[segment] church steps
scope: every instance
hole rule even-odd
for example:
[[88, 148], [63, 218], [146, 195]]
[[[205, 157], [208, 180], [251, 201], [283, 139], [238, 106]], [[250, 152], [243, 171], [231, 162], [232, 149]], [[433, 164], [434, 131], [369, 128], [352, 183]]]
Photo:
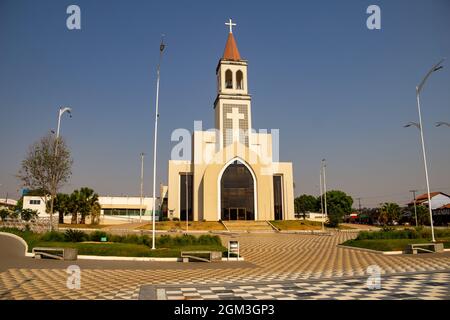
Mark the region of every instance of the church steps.
[[273, 228], [265, 221], [222, 221], [222, 222], [230, 232], [274, 232]]

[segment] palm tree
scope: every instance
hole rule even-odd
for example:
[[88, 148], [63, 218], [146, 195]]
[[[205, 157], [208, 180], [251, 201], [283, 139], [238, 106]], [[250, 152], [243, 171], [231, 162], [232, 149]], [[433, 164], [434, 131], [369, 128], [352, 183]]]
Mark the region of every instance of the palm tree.
[[[68, 206], [69, 202], [69, 198], [70, 198], [68, 194], [60, 193], [59, 192], [54, 200], [54, 211], [58, 212], [59, 216], [59, 223], [62, 224], [64, 223], [64, 216], [69, 213], [69, 208]], [[50, 201], [47, 202], [50, 203]]]
[[398, 221], [401, 211], [400, 207], [398, 204], [394, 203], [384, 203], [381, 208], [379, 218], [381, 223], [386, 224], [390, 222], [397, 221]]
[[81, 215], [80, 224], [85, 224], [85, 220], [86, 216], [90, 215], [93, 209], [98, 203], [98, 194], [93, 191], [95, 190], [85, 187], [80, 189], [79, 194], [79, 199], [80, 201], [79, 206], [79, 211]]
[[80, 191], [76, 190], [72, 192], [72, 193], [69, 197], [67, 203], [67, 208], [68, 212], [72, 214], [71, 223], [72, 224], [77, 224], [80, 200]]
[[94, 225], [98, 225], [100, 221], [101, 207], [99, 203], [97, 203], [99, 202], [95, 203], [91, 209], [90, 215], [91, 217], [91, 224]]

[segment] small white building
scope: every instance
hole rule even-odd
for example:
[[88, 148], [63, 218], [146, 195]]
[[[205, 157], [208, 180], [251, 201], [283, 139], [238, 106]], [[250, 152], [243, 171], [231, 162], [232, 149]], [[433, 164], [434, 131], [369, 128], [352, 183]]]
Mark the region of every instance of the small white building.
[[0, 209], [11, 209], [15, 207], [17, 203], [17, 201], [13, 199], [7, 198], [0, 198]]
[[35, 210], [37, 211], [39, 216], [42, 217], [48, 217], [49, 215], [46, 211], [46, 197], [42, 196], [24, 196], [23, 199], [23, 209], [30, 209]]
[[[140, 214], [142, 211], [142, 219], [146, 221], [150, 221], [152, 217], [153, 203], [153, 197], [143, 197], [141, 205], [141, 198], [139, 197], [119, 196], [121, 197], [113, 196], [99, 196], [99, 203], [101, 207], [101, 218], [108, 218], [121, 220], [126, 219], [139, 219]], [[158, 200], [156, 203], [156, 210], [159, 210]]]
[[[152, 217], [153, 202], [153, 198], [149, 197], [143, 197], [141, 202], [141, 197], [125, 196], [99, 196], [98, 200], [101, 207], [101, 220], [115, 220], [119, 221], [124, 220], [133, 220], [138, 219], [142, 208], [142, 220], [146, 221], [150, 221]], [[30, 209], [38, 211], [39, 217], [48, 217], [49, 215], [46, 211], [46, 202], [49, 198], [45, 199], [45, 196], [24, 196], [23, 201], [23, 209]], [[156, 210], [159, 211], [159, 205], [157, 200], [156, 206]]]

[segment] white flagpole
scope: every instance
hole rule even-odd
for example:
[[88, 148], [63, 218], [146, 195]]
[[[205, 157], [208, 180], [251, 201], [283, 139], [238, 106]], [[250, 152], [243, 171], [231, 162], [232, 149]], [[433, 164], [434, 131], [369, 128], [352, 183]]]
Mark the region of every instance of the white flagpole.
[[162, 37], [160, 47], [160, 53], [158, 65], [157, 70], [157, 77], [156, 100], [155, 115], [154, 138], [153, 161], [153, 199], [152, 222], [152, 249], [156, 249], [155, 244], [155, 222], [156, 200], [156, 160], [157, 138], [157, 133], [159, 113], [159, 94], [160, 72], [160, 68], [162, 57], [163, 52], [165, 45]]

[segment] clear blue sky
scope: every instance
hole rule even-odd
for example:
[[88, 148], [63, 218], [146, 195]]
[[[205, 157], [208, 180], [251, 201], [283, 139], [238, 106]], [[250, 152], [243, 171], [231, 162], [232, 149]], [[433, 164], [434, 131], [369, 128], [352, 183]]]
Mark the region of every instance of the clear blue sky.
[[[254, 128], [280, 128], [281, 160], [293, 162], [297, 194], [318, 194], [320, 159], [328, 158], [327, 180], [329, 189], [341, 189], [356, 197], [362, 197], [362, 206], [374, 206], [383, 201], [407, 202], [409, 189], [425, 189], [418, 130], [402, 127], [406, 122], [418, 120], [414, 88], [430, 67], [442, 57], [450, 57], [450, 2], [446, 0], [422, 1], [363, 1], [119, 1], [51, 0], [46, 1], [0, 0], [0, 130], [2, 144], [0, 162], [0, 198], [7, 192], [17, 198], [20, 187], [15, 175], [29, 145], [56, 126], [58, 106], [68, 105], [73, 108], [73, 119], [63, 118], [62, 133], [72, 149], [74, 161], [73, 176], [65, 191], [88, 185], [102, 195], [139, 194], [140, 152], [146, 152], [145, 173], [145, 192], [150, 195], [156, 68], [160, 35], [165, 32], [168, 45], [162, 67], [158, 169], [157, 181], [167, 182], [167, 163], [172, 145], [169, 134], [176, 128], [193, 129], [193, 120], [203, 120], [206, 128], [213, 127], [213, 103], [216, 93], [215, 68], [224, 48], [228, 31], [224, 24], [230, 16], [238, 24], [234, 33], [242, 57], [249, 60], [249, 88], [252, 95], [253, 124]], [[432, 189], [450, 192], [450, 127], [434, 127], [434, 121], [450, 121], [450, 59], [444, 68], [429, 79], [422, 96], [425, 136], [431, 169], [430, 178]], [[71, 4], [80, 5], [82, 13], [82, 31], [69, 31], [66, 27], [66, 7]], [[380, 5], [382, 12], [382, 29], [374, 32], [366, 28], [366, 8], [371, 4]]]

